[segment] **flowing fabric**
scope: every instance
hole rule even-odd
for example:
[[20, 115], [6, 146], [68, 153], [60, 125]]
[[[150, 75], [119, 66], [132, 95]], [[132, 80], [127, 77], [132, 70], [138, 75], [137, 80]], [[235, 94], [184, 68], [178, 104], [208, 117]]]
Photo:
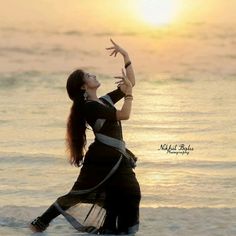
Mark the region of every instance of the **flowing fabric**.
[[[105, 205], [104, 200], [105, 202], [105, 192], [98, 188], [107, 181], [118, 168], [122, 159], [122, 155], [116, 164], [109, 173], [100, 183], [93, 187], [89, 189], [79, 190], [71, 190], [67, 196], [63, 198], [63, 197], [58, 200], [54, 204], [59, 211], [74, 228], [81, 232], [98, 233], [102, 226], [104, 222], [106, 214]], [[62, 209], [58, 202], [65, 206], [66, 206], [65, 210]], [[75, 202], [77, 204], [71, 207], [70, 206]], [[67, 207], [70, 207], [68, 210]]]
[[[130, 234], [138, 231], [139, 223], [139, 213], [140, 189], [133, 170], [127, 158], [120, 154], [120, 157], [113, 167], [109, 172], [108, 165], [98, 170], [96, 163], [93, 164], [89, 162], [81, 168], [80, 174], [72, 189], [68, 194], [57, 199], [57, 200], [54, 204], [59, 211], [74, 228], [81, 232], [87, 232], [97, 234], [109, 233], [116, 234], [124, 232]], [[90, 149], [91, 154], [96, 151], [97, 156], [101, 149], [108, 151], [108, 150], [100, 144], [101, 148], [93, 148], [97, 144], [93, 144]], [[121, 228], [117, 230], [118, 221], [117, 216], [121, 217], [119, 224]], [[100, 157], [105, 159], [109, 157], [103, 153]], [[109, 150], [108, 154], [112, 152]], [[103, 175], [105, 178], [101, 179]], [[88, 175], [89, 172], [92, 175]]]
[[138, 231], [139, 225], [139, 205], [141, 197], [140, 188], [133, 169], [135, 167], [136, 157], [130, 150], [126, 148], [125, 143], [122, 139], [121, 121], [115, 121], [115, 107], [112, 105], [121, 98], [124, 94], [118, 89], [100, 98], [106, 105], [99, 104], [95, 101], [89, 103], [87, 111], [88, 122], [93, 129], [95, 136], [94, 142], [90, 145], [88, 150], [85, 155], [84, 162], [77, 180], [69, 193], [57, 199], [53, 204], [57, 209], [74, 228], [81, 232], [86, 232], [94, 234], [133, 234]]

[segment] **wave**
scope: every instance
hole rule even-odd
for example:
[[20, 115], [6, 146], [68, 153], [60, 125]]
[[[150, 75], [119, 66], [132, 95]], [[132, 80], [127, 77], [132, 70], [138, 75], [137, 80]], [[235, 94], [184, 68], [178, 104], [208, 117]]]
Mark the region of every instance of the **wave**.
[[93, 32], [87, 30], [83, 30], [79, 28], [73, 28], [66, 30], [59, 30], [55, 28], [49, 29], [35, 29], [30, 28], [6, 27], [1, 27], [0, 32], [10, 34], [27, 34], [31, 35], [34, 34], [38, 34], [47, 36], [54, 35], [73, 37], [90, 36], [100, 37], [115, 36], [141, 36], [146, 35], [152, 38], [162, 38], [166, 36], [172, 36], [181, 38], [192, 39], [210, 40], [215, 39], [234, 39], [236, 34], [235, 29], [235, 22], [219, 24], [221, 23], [213, 23], [202, 21], [186, 21], [185, 25], [183, 25], [184, 30], [179, 30], [179, 27], [176, 27], [176, 25], [170, 25], [163, 28], [159, 28], [154, 30], [146, 29], [142, 29], [138, 28], [137, 30], [129, 28], [121, 30], [108, 30]]
[[146, 168], [150, 167], [148, 168], [167, 169], [198, 169], [196, 170], [203, 169], [215, 169], [213, 170], [222, 169], [236, 169], [236, 161], [219, 161], [199, 160], [181, 160], [175, 161], [171, 160], [173, 161], [166, 161], [150, 162], [146, 161], [142, 162], [140, 160], [140, 167]]
[[[202, 160], [198, 160], [194, 159], [188, 160], [186, 159], [182, 160], [178, 159], [177, 161], [171, 160], [172, 161], [165, 160], [145, 161], [141, 161], [141, 157], [138, 163], [139, 168], [168, 169], [197, 169], [195, 170], [204, 169], [211, 169], [218, 170], [227, 169], [232, 170], [236, 169], [236, 161], [220, 161]], [[9, 163], [20, 164], [38, 164], [42, 163], [53, 164], [61, 164], [65, 162], [66, 157], [63, 155], [56, 155], [44, 153], [31, 154], [17, 153], [6, 153], [2, 152], [0, 155], [0, 163], [1, 165]]]
[[[71, 71], [64, 70], [60, 70], [49, 72], [42, 71], [36, 70], [24, 70], [26, 71], [10, 72], [0, 72], [0, 90], [22, 88], [37, 88], [40, 84], [40, 88], [44, 87], [47, 88], [51, 88], [62, 91], [62, 90], [65, 91], [65, 82], [68, 76], [71, 72]], [[101, 73], [98, 72], [97, 75], [98, 77], [103, 79], [104, 80], [110, 80], [111, 76]], [[85, 67], [82, 69], [86, 70], [90, 70], [95, 68], [89, 67]], [[88, 53], [92, 54], [96, 52], [90, 52], [85, 51], [80, 53]]]
[[25, 87], [29, 88], [34, 87], [38, 87], [36, 86], [40, 85], [40, 87], [45, 86], [47, 88], [62, 89], [60, 88], [62, 87], [58, 86], [58, 81], [59, 79], [62, 84], [64, 82], [66, 77], [69, 73], [68, 71], [64, 71], [48, 73], [35, 70], [29, 70], [25, 71], [16, 72], [4, 73], [0, 73], [0, 89], [13, 89]]
[[[231, 235], [235, 235], [236, 226], [235, 228], [236, 208], [210, 208], [206, 207], [196, 208], [161, 207], [154, 208], [147, 207], [141, 207], [140, 212], [140, 229], [137, 236], [146, 235], [155, 236], [158, 231], [163, 235], [173, 235], [182, 236], [193, 235], [197, 236]], [[48, 206], [33, 207], [27, 206], [16, 206], [8, 205], [0, 208], [0, 225], [1, 227], [0, 232], [5, 232], [5, 235], [14, 235], [12, 232], [17, 229], [17, 235], [29, 235], [30, 230], [28, 229], [28, 225], [33, 219], [41, 214], [46, 210]], [[46, 235], [78, 235], [71, 227], [61, 215], [52, 221], [46, 232]]]
[[51, 45], [51, 47], [45, 48], [37, 46], [38, 47], [33, 46], [29, 47], [25, 47], [21, 46], [22, 47], [17, 46], [7, 47], [0, 47], [1, 55], [3, 55], [7, 57], [10, 57], [11, 54], [22, 54], [28, 56], [28, 55], [43, 56], [51, 56], [68, 55], [72, 56], [73, 55], [87, 55], [96, 56], [99, 54], [98, 53], [94, 51], [74, 49], [69, 49], [65, 47], [61, 46], [59, 46]]
[[6, 27], [2, 27], [1, 29], [0, 27], [0, 32], [7, 33], [14, 33], [31, 34], [35, 34], [39, 33], [40, 34], [51, 35], [55, 35], [74, 36], [85, 36], [85, 35], [89, 36], [89, 35], [98, 37], [109, 36], [131, 36], [140, 35], [144, 32], [129, 30], [127, 30], [118, 32], [117, 30], [115, 31], [101, 31], [97, 32], [83, 31], [77, 29], [63, 30], [65, 31], [52, 30], [28, 29], [22, 28]]
[[[2, 224], [2, 219], [6, 219], [9, 218], [17, 220], [18, 219], [25, 220], [29, 220], [33, 218], [33, 217], [41, 214], [50, 206], [21, 206], [8, 205], [0, 207], [0, 220], [1, 218], [0, 224]], [[221, 212], [225, 214], [232, 214], [236, 216], [236, 207], [205, 207], [193, 207], [189, 208], [177, 207], [161, 206], [163, 207], [142, 207], [140, 208], [142, 215], [143, 213], [143, 218], [145, 213], [151, 213], [164, 212], [171, 212], [175, 213], [180, 212], [190, 212], [199, 211], [207, 213], [208, 212]]]
[[19, 164], [29, 165], [30, 163], [30, 166], [36, 164], [34, 165], [39, 165], [43, 164], [43, 166], [47, 165], [64, 164], [65, 164], [66, 159], [67, 158], [63, 156], [43, 154], [7, 154], [1, 153], [0, 156], [0, 165], [2, 166], [8, 164], [13, 165], [21, 165]]

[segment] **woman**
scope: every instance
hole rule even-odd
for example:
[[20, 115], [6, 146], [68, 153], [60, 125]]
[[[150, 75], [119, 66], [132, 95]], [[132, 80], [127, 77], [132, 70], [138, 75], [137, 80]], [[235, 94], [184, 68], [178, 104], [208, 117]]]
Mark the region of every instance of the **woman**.
[[[97, 234], [116, 234], [118, 235], [134, 233], [138, 231], [139, 221], [139, 205], [141, 197], [140, 188], [135, 176], [133, 169], [135, 166], [136, 158], [134, 154], [125, 147], [122, 134], [121, 120], [127, 120], [130, 116], [133, 97], [132, 94], [132, 88], [135, 83], [135, 77], [129, 57], [128, 53], [111, 39], [113, 46], [105, 49], [114, 51], [110, 55], [116, 56], [118, 52], [123, 56], [126, 70], [127, 77], [122, 68], [122, 76], [115, 76], [120, 80], [116, 82], [118, 85], [116, 89], [102, 97], [98, 98], [96, 92], [100, 85], [95, 76], [81, 70], [74, 71], [69, 77], [67, 81], [67, 91], [70, 98], [73, 102], [67, 124], [67, 142], [69, 153], [70, 163], [82, 167], [77, 180], [68, 194], [58, 198], [42, 215], [31, 222], [30, 227], [34, 232], [42, 232], [47, 228], [52, 220], [61, 214], [79, 231]], [[91, 126], [95, 135], [95, 139], [84, 156], [84, 152], [86, 144], [86, 134], [87, 124]], [[118, 110], [113, 105], [124, 97], [122, 109]], [[77, 217], [83, 217], [82, 220]]]

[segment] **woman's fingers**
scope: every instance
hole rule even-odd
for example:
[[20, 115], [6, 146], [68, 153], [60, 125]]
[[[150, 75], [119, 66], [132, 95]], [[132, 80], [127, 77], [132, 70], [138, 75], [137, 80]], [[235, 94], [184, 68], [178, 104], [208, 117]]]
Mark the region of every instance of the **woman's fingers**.
[[115, 58], [120, 51], [121, 53], [120, 48], [110, 37], [110, 40], [114, 46], [105, 48], [108, 50], [114, 49], [112, 50], [114, 50], [110, 55], [111, 57], [114, 53]]
[[124, 81], [124, 77], [119, 76], [115, 76], [114, 78], [121, 79], [121, 80], [114, 82], [117, 84], [125, 84]]
[[124, 82], [122, 81], [117, 81], [114, 83], [119, 84], [124, 84]]
[[113, 47], [109, 47], [105, 49], [110, 50], [112, 49], [116, 51], [115, 54], [115, 58], [118, 53], [119, 53], [124, 56], [126, 53], [126, 51], [117, 44], [110, 38], [110, 40], [114, 46]]
[[109, 55], [112, 56], [116, 51], [115, 50]]
[[120, 79], [122, 80], [118, 81], [114, 82], [120, 85], [129, 86], [129, 81], [122, 67], [121, 71], [122, 69], [122, 75], [124, 76], [114, 76], [114, 78]]
[[124, 77], [120, 76], [114, 76], [114, 78], [120, 79], [124, 79]]
[[115, 45], [118, 45], [113, 41], [110, 37], [110, 41]]
[[116, 48], [114, 47], [109, 47], [105, 49], [107, 49], [108, 50]]
[[126, 75], [122, 67], [122, 75], [124, 76], [114, 76], [114, 78], [118, 78], [124, 80], [126, 79]]
[[110, 55], [111, 57], [114, 53], [115, 54], [115, 58], [116, 56], [118, 52], [119, 51], [114, 50]]

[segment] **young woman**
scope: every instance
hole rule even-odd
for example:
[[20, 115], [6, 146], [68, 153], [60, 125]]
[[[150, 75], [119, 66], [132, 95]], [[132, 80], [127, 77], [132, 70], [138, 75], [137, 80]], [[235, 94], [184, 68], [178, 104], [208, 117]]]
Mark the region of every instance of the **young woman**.
[[[70, 163], [78, 166], [82, 166], [79, 176], [69, 193], [59, 198], [40, 216], [30, 223], [30, 228], [35, 232], [42, 232], [47, 228], [52, 220], [61, 214], [79, 231], [97, 234], [114, 234], [118, 235], [127, 234], [133, 234], [138, 231], [139, 223], [139, 205], [141, 197], [140, 188], [133, 170], [135, 166], [136, 157], [125, 145], [122, 134], [121, 120], [126, 120], [130, 118], [133, 97], [132, 94], [132, 88], [135, 84], [135, 78], [130, 59], [128, 53], [111, 39], [113, 46], [105, 49], [114, 51], [109, 56], [116, 56], [118, 52], [123, 56], [125, 65], [126, 75], [122, 68], [122, 76], [115, 76], [120, 80], [116, 82], [118, 85], [116, 89], [99, 98], [96, 94], [100, 84], [96, 76], [79, 69], [73, 72], [69, 77], [67, 81], [67, 90], [69, 97], [73, 102], [67, 124], [67, 141], [70, 159]], [[84, 156], [86, 141], [86, 133], [87, 125], [91, 126], [95, 136], [95, 140], [90, 145]], [[117, 102], [124, 97], [123, 105], [121, 109], [117, 110], [114, 105]]]

